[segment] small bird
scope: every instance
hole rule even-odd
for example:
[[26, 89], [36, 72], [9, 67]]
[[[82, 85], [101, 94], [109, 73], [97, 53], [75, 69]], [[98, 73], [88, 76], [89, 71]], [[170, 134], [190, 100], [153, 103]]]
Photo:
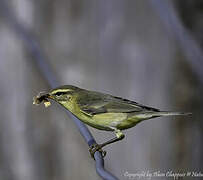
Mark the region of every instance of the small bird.
[[142, 121], [153, 118], [164, 116], [189, 115], [190, 113], [175, 112], [161, 111], [158, 109], [146, 106], [133, 101], [103, 93], [83, 89], [70, 85], [66, 85], [53, 89], [47, 93], [41, 93], [33, 98], [33, 104], [39, 105], [43, 101], [46, 108], [51, 105], [49, 99], [56, 101], [58, 103], [67, 109], [73, 114], [80, 120], [86, 124], [99, 130], [112, 131], [115, 133], [116, 137], [105, 142], [101, 144], [93, 144], [90, 148], [90, 154], [94, 159], [94, 153], [97, 151], [101, 152], [103, 157], [106, 155], [106, 152], [102, 150], [103, 147], [109, 144], [122, 140], [125, 136], [121, 131], [135, 126]]

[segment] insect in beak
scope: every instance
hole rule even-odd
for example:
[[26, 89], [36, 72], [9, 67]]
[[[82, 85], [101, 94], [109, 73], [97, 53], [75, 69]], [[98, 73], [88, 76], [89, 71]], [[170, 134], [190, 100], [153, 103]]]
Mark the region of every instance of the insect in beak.
[[45, 107], [49, 107], [51, 104], [51, 102], [47, 99], [53, 99], [53, 97], [49, 94], [42, 92], [41, 91], [38, 95], [33, 97], [33, 104], [38, 105], [42, 103], [43, 102], [45, 106]]

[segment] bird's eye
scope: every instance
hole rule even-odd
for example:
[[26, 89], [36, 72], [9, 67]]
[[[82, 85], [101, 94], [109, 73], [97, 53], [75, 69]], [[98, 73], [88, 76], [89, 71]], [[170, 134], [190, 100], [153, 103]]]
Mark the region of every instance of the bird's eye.
[[64, 92], [59, 92], [55, 93], [56, 96], [60, 96], [66, 93]]

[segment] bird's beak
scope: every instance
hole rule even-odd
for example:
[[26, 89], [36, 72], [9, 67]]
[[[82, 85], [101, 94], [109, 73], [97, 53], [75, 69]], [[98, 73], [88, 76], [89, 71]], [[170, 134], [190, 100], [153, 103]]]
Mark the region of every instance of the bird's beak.
[[50, 99], [53, 99], [53, 96], [52, 95], [48, 93], [47, 95], [46, 93], [46, 97]]

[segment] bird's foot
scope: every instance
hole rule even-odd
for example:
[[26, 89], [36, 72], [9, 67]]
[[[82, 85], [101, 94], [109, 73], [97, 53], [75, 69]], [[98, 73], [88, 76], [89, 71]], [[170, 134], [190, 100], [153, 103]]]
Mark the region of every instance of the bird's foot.
[[96, 143], [92, 145], [91, 144], [89, 151], [92, 158], [95, 159], [94, 156], [94, 155], [96, 151], [100, 152], [103, 158], [106, 156], [106, 151], [104, 151], [103, 152], [102, 147], [100, 144], [96, 144]]

